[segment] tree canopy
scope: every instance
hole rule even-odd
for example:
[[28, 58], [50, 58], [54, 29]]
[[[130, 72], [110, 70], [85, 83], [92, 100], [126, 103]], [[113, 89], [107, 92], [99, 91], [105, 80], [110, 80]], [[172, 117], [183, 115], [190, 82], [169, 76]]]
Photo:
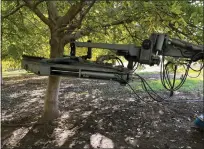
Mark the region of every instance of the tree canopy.
[[[60, 28], [62, 32], [66, 32], [68, 34], [77, 35], [81, 32], [79, 40], [86, 41], [89, 39], [95, 42], [120, 43], [134, 43], [138, 45], [153, 32], [159, 32], [166, 33], [170, 36], [186, 40], [198, 44], [203, 44], [203, 1], [188, 1], [108, 1], [97, 1], [91, 5], [91, 1], [86, 1], [82, 9], [78, 14], [74, 16], [69, 26], [63, 26]], [[50, 53], [49, 40], [51, 35], [49, 28], [43, 20], [38, 17], [42, 14], [47, 18], [51, 12], [46, 7], [52, 7], [47, 5], [46, 1], [40, 0], [33, 1], [37, 9], [34, 11], [39, 11], [40, 13], [34, 13], [27, 7], [25, 7], [25, 1], [18, 0], [12, 1], [3, 1], [1, 2], [2, 14], [2, 60], [8, 65], [3, 65], [4, 69], [8, 69], [8, 67], [20, 67], [21, 56], [24, 54], [48, 57]], [[57, 1], [55, 4], [58, 11], [58, 15], [62, 16], [71, 10], [79, 1]], [[105, 50], [95, 50], [94, 56], [99, 55]], [[68, 54], [69, 45], [65, 45], [65, 53]], [[83, 49], [77, 52], [78, 55], [85, 53]]]

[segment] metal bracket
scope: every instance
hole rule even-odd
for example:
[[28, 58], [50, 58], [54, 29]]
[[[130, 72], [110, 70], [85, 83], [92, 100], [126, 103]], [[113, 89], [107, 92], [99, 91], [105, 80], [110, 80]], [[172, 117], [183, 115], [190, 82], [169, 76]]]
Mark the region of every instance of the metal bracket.
[[[66, 64], [63, 62], [63, 58], [59, 58], [57, 62], [56, 58], [55, 61], [51, 61], [50, 59], [33, 57], [28, 57], [24, 56], [22, 62], [22, 68], [28, 71], [30, 71], [38, 75], [44, 76], [48, 76], [52, 75], [57, 76], [70, 76], [82, 78], [98, 79], [107, 80], [111, 80], [120, 82], [122, 84], [126, 84], [129, 80], [131, 77], [132, 72], [128, 69], [126, 68], [116, 67], [106, 66], [102, 64], [91, 63], [86, 61], [82, 62], [78, 61], [73, 61], [73, 59], [69, 58], [69, 57], [65, 59], [67, 63]], [[68, 60], [70, 60], [70, 63], [68, 63]]]

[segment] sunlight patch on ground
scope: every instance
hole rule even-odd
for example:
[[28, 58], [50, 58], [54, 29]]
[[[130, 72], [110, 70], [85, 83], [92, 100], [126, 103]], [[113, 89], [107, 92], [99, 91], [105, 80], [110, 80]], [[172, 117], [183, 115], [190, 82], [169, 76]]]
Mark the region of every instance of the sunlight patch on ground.
[[[91, 103], [99, 104], [100, 99], [96, 98], [90, 102], [93, 102]], [[93, 98], [93, 97], [92, 96], [92, 98]]]
[[40, 98], [31, 98], [22, 103], [17, 106], [17, 107], [21, 108], [25, 108], [26, 111], [26, 108], [30, 107], [29, 106], [35, 102], [41, 101], [38, 99]]
[[29, 131], [29, 129], [31, 129], [31, 127], [29, 128], [21, 127], [23, 128], [20, 128], [16, 130], [12, 133], [11, 137], [9, 138], [5, 141], [5, 145], [9, 148], [12, 148], [16, 146], [19, 142]]
[[82, 110], [79, 108], [77, 108], [73, 111], [76, 112], [80, 112]]
[[106, 85], [108, 83], [98, 83], [101, 85]]
[[81, 116], [84, 118], [88, 117], [92, 112], [93, 111], [85, 111]]
[[29, 92], [30, 96], [32, 97], [35, 96], [33, 97], [37, 96], [40, 96], [45, 94], [45, 89], [36, 89], [38, 90], [33, 90]]
[[55, 137], [55, 142], [59, 147], [63, 145], [67, 139], [75, 134], [75, 131], [74, 130], [70, 130], [66, 129], [57, 128], [53, 131], [54, 139]]
[[61, 86], [63, 86], [63, 88], [70, 87], [74, 87], [75, 85], [74, 84], [62, 83], [61, 82]]
[[90, 97], [90, 94], [86, 94], [85, 97], [86, 98]]
[[89, 85], [91, 83], [89, 82], [82, 82], [80, 83]]
[[126, 137], [125, 140], [125, 142], [133, 146], [134, 147], [135, 147], [139, 148], [139, 144], [137, 139], [130, 137]]
[[74, 148], [72, 147], [78, 143], [76, 142], [78, 141], [74, 140], [70, 143], [69, 148]]
[[90, 143], [93, 149], [94, 148], [102, 148], [106, 149], [104, 148], [110, 148], [108, 149], [114, 148], [114, 144], [112, 140], [103, 135], [99, 134], [101, 133], [97, 133], [92, 135], [91, 135], [90, 139]]
[[61, 117], [61, 119], [68, 119], [70, 116], [69, 112], [64, 112]]
[[21, 79], [17, 79], [11, 80], [6, 81], [6, 84], [11, 84], [22, 83], [20, 82], [24, 83], [24, 82], [29, 80], [29, 81], [34, 79], [35, 80], [39, 80], [44, 79], [49, 77], [46, 76], [36, 76], [38, 77], [33, 77]]
[[104, 100], [102, 97], [97, 98], [93, 99], [90, 103], [90, 105], [94, 106], [95, 108], [99, 107]]
[[138, 100], [132, 97], [128, 97], [130, 98], [122, 98], [114, 99], [112, 100], [117, 100], [129, 102], [138, 102]]
[[9, 95], [9, 98], [16, 98], [23, 95], [23, 94], [27, 94], [27, 91], [22, 91], [20, 92], [15, 92]]
[[112, 108], [109, 106], [105, 106], [107, 107], [102, 107], [101, 110], [107, 110]]
[[63, 94], [66, 98], [70, 99], [68, 98], [76, 98], [77, 94], [74, 92], [68, 92]]
[[[43, 103], [43, 100], [41, 100], [38, 98], [32, 98], [28, 100], [27, 100], [24, 102], [16, 106], [14, 110], [12, 110], [13, 112], [9, 114], [5, 114], [8, 112], [4, 111], [2, 114], [2, 120], [11, 120], [20, 114], [32, 111], [34, 109], [32, 108], [37, 108], [35, 107], [30, 107], [34, 104], [32, 103], [38, 102], [39, 104], [40, 105], [40, 103]], [[40, 107], [39, 105], [39, 109]]]
[[[54, 130], [52, 136], [55, 140], [54, 141], [56, 145], [60, 147], [71, 137], [76, 134], [76, 132], [79, 128], [78, 126], [71, 129], [69, 128], [72, 127], [72, 124], [68, 122], [68, 121], [70, 117], [70, 112], [63, 112], [61, 116], [57, 121], [58, 125]], [[89, 112], [90, 111], [88, 111], [83, 114], [88, 116]]]
[[2, 114], [1, 121], [5, 121], [10, 120], [10, 121], [14, 119], [13, 114], [14, 116], [14, 112], [10, 113], [12, 114], [7, 114], [6, 115], [7, 111], [2, 111]]
[[136, 100], [135, 98], [129, 98], [125, 99], [125, 101], [132, 102]]
[[88, 91], [83, 91], [85, 92], [81, 92], [80, 95], [88, 95], [89, 94]]
[[18, 98], [18, 97], [29, 93], [28, 92], [27, 90], [22, 90], [19, 92], [15, 92], [9, 95], [10, 98]]
[[132, 97], [128, 97], [130, 98], [116, 98], [118, 99], [114, 98], [110, 98], [109, 100], [117, 100], [129, 102], [138, 102], [138, 100]]
[[63, 124], [65, 124], [69, 126], [69, 124], [62, 122], [65, 120], [69, 118], [70, 116], [69, 117], [69, 112], [65, 112], [67, 113], [64, 113], [61, 117], [60, 121], [58, 121], [58, 127], [54, 129], [54, 130], [52, 135], [55, 139], [54, 143], [55, 142], [57, 146], [61, 147], [69, 138], [69, 137], [73, 137], [71, 136], [75, 135], [76, 131], [77, 131], [78, 127], [76, 127], [70, 130], [69, 127], [68, 127]]
[[92, 95], [101, 95], [102, 91], [98, 89], [93, 89], [92, 91]]
[[[116, 98], [114, 97], [110, 97], [105, 100], [116, 100]], [[118, 99], [117, 98], [117, 100], [118, 100]]]
[[114, 111], [119, 109], [121, 105], [116, 105], [112, 106], [112, 108]]

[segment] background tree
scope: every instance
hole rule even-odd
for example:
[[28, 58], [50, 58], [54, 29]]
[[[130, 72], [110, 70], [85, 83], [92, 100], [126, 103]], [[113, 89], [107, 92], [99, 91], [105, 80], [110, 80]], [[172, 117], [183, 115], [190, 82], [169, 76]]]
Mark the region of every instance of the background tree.
[[[157, 1], [144, 2], [138, 1], [112, 1], [108, 2], [102, 1], [98, 2], [94, 1], [87, 1], [83, 0], [77, 1], [68, 1], [20, 0], [14, 1], [2, 1], [2, 38], [3, 42], [2, 47], [2, 59], [9, 61], [20, 62], [22, 54], [37, 55], [54, 58], [57, 57], [62, 57], [64, 53], [68, 53], [67, 45], [71, 39], [77, 39], [80, 41], [85, 41], [89, 39], [95, 42], [124, 43], [134, 43], [138, 45], [153, 32], [161, 32], [168, 33], [170, 36], [190, 41], [198, 44], [202, 44], [203, 28], [203, 2], [191, 1], [169, 1], [164, 3]], [[49, 76], [48, 81], [48, 85], [45, 98], [44, 111], [43, 116], [45, 120], [51, 120], [59, 116], [58, 103], [58, 95], [60, 83], [60, 77], [54, 76]], [[101, 53], [96, 49], [95, 55]]]

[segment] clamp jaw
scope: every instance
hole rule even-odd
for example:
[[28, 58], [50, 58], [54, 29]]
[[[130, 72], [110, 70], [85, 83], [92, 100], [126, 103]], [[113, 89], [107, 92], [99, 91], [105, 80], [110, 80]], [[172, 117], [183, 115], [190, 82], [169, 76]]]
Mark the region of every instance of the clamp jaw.
[[51, 76], [49, 75], [56, 76], [61, 76], [65, 77], [69, 76], [70, 77], [85, 78], [94, 79], [111, 80], [119, 82], [121, 84], [125, 84], [130, 80], [132, 75], [131, 70], [128, 69], [123, 67], [115, 67], [107, 65], [101, 64], [96, 63], [85, 60], [79, 57], [73, 57], [73, 56], [61, 58], [45, 59], [47, 58], [28, 56], [24, 55], [23, 57], [22, 64], [22, 68], [28, 71], [30, 71], [38, 75], [43, 76]]

